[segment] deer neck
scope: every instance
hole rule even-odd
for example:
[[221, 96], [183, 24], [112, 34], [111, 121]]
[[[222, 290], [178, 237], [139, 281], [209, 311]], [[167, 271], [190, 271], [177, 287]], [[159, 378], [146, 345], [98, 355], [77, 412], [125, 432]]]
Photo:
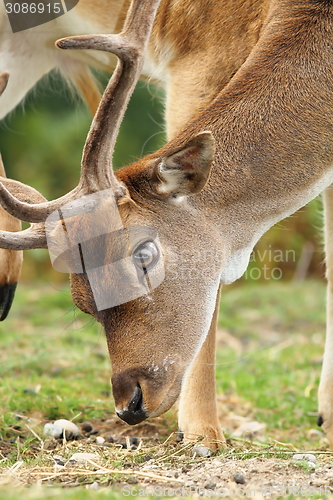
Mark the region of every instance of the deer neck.
[[[267, 24], [257, 45], [236, 75], [208, 108], [189, 124], [183, 134], [190, 135], [200, 130], [211, 130], [216, 138], [216, 153], [211, 176], [207, 186], [192, 202], [205, 213], [207, 218], [219, 227], [222, 246], [227, 244], [229, 254], [222, 276], [222, 281], [228, 283], [238, 278], [245, 270], [253, 247], [261, 236], [274, 224], [291, 214], [314, 198], [333, 182], [333, 57], [330, 41], [333, 35], [333, 28], [321, 11], [310, 20], [301, 16], [307, 2], [302, 6], [288, 9], [291, 11]], [[293, 37], [293, 43], [287, 42]]]

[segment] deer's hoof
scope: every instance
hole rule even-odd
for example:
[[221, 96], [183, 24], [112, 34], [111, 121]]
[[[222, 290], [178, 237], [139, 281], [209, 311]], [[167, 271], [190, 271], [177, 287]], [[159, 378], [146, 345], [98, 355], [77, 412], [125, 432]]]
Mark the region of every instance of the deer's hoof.
[[1, 321], [5, 320], [10, 310], [14, 298], [17, 285], [17, 283], [5, 283], [7, 284], [0, 285], [0, 321]]
[[222, 448], [226, 448], [226, 442], [222, 432], [220, 426], [216, 427], [206, 425], [204, 428], [190, 429], [184, 432], [184, 442], [189, 443], [198, 444], [198, 440], [200, 440], [199, 446], [208, 448], [212, 451], [216, 451]]

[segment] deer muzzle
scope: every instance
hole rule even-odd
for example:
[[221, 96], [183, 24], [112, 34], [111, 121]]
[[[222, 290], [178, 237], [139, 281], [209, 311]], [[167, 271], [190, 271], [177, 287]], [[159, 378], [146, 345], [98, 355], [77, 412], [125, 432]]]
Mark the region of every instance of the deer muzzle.
[[173, 405], [180, 393], [182, 377], [173, 369], [169, 369], [167, 373], [163, 368], [153, 364], [153, 367], [128, 369], [128, 370], [114, 374], [111, 380], [117, 415], [123, 420], [129, 424], [134, 425], [139, 423], [151, 416], [157, 416], [167, 411]]

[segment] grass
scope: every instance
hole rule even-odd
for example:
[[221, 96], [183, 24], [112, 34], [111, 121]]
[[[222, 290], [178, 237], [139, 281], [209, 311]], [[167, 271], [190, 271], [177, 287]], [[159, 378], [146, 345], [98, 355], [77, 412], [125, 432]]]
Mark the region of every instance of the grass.
[[[15, 449], [8, 455], [0, 455], [0, 478], [3, 471], [5, 480], [0, 485], [0, 497], [4, 500], [51, 498], [107, 498], [110, 485], [133, 480], [130, 471], [126, 480], [124, 473], [129, 464], [137, 469], [150, 455], [167, 464], [174, 464], [183, 457], [192, 462], [187, 449], [178, 445], [156, 441], [143, 446], [141, 450], [132, 453], [115, 448], [100, 448], [91, 440], [88, 449], [99, 454], [105, 470], [119, 470], [119, 476], [112, 474], [97, 475], [78, 472], [75, 484], [69, 482], [66, 489], [60, 488], [62, 475], [54, 481], [32, 480], [36, 471], [52, 478], [54, 471], [52, 456], [53, 450], [44, 449], [43, 422], [60, 418], [74, 419], [76, 423], [88, 420], [114, 418], [109, 382], [111, 371], [104, 335], [100, 327], [87, 316], [74, 309], [68, 288], [62, 285], [36, 284], [20, 286], [13, 309], [7, 321], [0, 326], [1, 347], [0, 358], [0, 441], [15, 442]], [[217, 381], [219, 408], [227, 436], [233, 432], [232, 416], [258, 421], [266, 425], [262, 443], [247, 444], [231, 437], [232, 447], [224, 454], [232, 458], [246, 460], [255, 456], [285, 458], [295, 449], [323, 448], [322, 440], [309, 441], [308, 430], [316, 427], [317, 393], [324, 342], [325, 322], [325, 284], [320, 281], [306, 281], [301, 283], [271, 282], [264, 284], [246, 283], [236, 287], [226, 288], [222, 296], [220, 315], [217, 364]], [[176, 430], [175, 411], [160, 419], [163, 441], [171, 430]], [[67, 460], [75, 451], [82, 451], [82, 443], [74, 441], [60, 445], [60, 452]], [[22, 472], [25, 483], [34, 487], [23, 490], [11, 480], [11, 468]], [[105, 476], [106, 489], [97, 492], [84, 488]], [[118, 488], [112, 490], [112, 499], [124, 498]], [[273, 445], [277, 442], [287, 443], [284, 447]], [[305, 470], [309, 464], [300, 464]]]
[[325, 285], [318, 280], [299, 283], [278, 282], [265, 285], [245, 284], [241, 287], [226, 291], [221, 301], [220, 326], [227, 329], [239, 343], [238, 352], [226, 345], [218, 350], [217, 365], [218, 391], [224, 393], [233, 393], [249, 405], [254, 419], [265, 423], [269, 432], [273, 432], [277, 438], [291, 442], [297, 447], [306, 445], [304, 430], [316, 426], [317, 396], [325, 334]]
[[37, 288], [20, 287], [10, 319], [1, 325], [2, 349], [0, 355], [0, 382], [1, 414], [3, 419], [14, 413], [33, 414], [37, 412], [47, 420], [66, 416], [72, 418], [79, 413], [86, 419], [103, 415], [107, 411], [112, 411], [112, 403], [110, 397], [110, 365], [103, 334], [98, 325], [74, 310], [67, 286], [58, 290], [46, 285]]

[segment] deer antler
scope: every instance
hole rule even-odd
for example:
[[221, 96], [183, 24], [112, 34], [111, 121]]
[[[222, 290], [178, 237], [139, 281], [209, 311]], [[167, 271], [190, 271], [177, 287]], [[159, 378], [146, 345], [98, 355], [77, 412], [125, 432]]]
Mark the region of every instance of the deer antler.
[[1, 95], [5, 89], [7, 85], [9, 77], [9, 73], [8, 72], [4, 72], [0, 74], [0, 97]]
[[[88, 134], [83, 153], [80, 178], [78, 186], [64, 196], [52, 201], [35, 204], [31, 204], [20, 201], [7, 190], [3, 183], [0, 183], [0, 203], [5, 210], [15, 217], [23, 221], [34, 223], [44, 222], [51, 213], [66, 204], [85, 195], [111, 188], [117, 199], [125, 194], [125, 188], [116, 178], [112, 168], [112, 161], [114, 146], [125, 111], [142, 69], [145, 50], [147, 46], [153, 23], [160, 0], [133, 0], [127, 15], [123, 32], [118, 35], [92, 35], [69, 37], [57, 41], [56, 45], [63, 49], [91, 49], [112, 52], [119, 57], [117, 66], [104, 93]], [[19, 235], [25, 237], [26, 232], [15, 233], [15, 238], [11, 239], [7, 233], [0, 231], [0, 247], [11, 249], [17, 249]], [[24, 248], [37, 248], [33, 245]]]

